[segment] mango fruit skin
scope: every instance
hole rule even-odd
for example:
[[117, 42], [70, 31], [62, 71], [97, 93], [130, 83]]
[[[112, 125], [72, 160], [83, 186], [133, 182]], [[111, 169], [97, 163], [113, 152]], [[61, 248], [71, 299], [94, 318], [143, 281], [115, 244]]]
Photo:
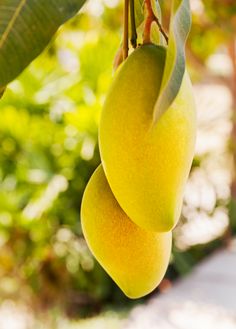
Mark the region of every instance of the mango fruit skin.
[[142, 46], [133, 52], [121, 66], [115, 76], [104, 105], [101, 116], [99, 134], [99, 143], [102, 162], [106, 176], [113, 193], [121, 207], [136, 224], [143, 228], [155, 231], [164, 232], [173, 229], [179, 218], [182, 206], [184, 189], [193, 158], [196, 132], [196, 113], [191, 83], [187, 72], [185, 72], [179, 93], [170, 107], [153, 126], [153, 110], [159, 93], [164, 67], [166, 51], [164, 47], [149, 44]]
[[81, 220], [83, 232], [90, 249], [98, 261], [126, 295], [130, 298], [139, 298], [149, 293], [156, 288], [162, 279], [167, 268], [170, 256], [172, 240], [172, 233], [158, 233], [149, 231], [142, 229], [130, 220], [120, 207], [113, 195], [106, 179], [102, 166], [100, 165], [93, 174], [85, 190], [82, 201], [81, 212]]

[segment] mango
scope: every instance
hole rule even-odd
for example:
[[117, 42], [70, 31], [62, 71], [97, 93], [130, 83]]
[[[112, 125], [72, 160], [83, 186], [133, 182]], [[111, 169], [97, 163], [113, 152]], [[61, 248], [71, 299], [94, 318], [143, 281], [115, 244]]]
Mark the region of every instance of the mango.
[[99, 143], [102, 162], [107, 179], [114, 195], [121, 207], [131, 220], [142, 228], [159, 232], [165, 232], [173, 229], [179, 218], [182, 206], [184, 189], [193, 158], [196, 132], [196, 113], [191, 83], [187, 72], [185, 72], [180, 89], [175, 99], [165, 113], [158, 119], [157, 123], [153, 125], [153, 116], [154, 106], [158, 97], [164, 69], [166, 54], [165, 47], [149, 44], [141, 46], [133, 52], [117, 71], [105, 101], [101, 116], [99, 132]]
[[171, 232], [165, 233], [158, 233], [145, 230], [133, 223], [121, 208], [112, 193], [105, 176], [102, 166], [100, 165], [93, 174], [85, 190], [82, 201], [81, 212], [81, 220], [83, 232], [89, 247], [91, 251], [102, 266], [129, 298], [139, 298], [149, 293], [158, 286], [164, 275], [168, 265], [171, 250], [172, 236]]

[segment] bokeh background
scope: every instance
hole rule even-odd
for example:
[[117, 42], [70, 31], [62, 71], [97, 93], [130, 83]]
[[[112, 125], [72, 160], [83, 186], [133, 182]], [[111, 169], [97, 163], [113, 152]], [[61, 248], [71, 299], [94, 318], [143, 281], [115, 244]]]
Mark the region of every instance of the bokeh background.
[[[80, 222], [80, 207], [82, 195], [87, 182], [100, 161], [97, 140], [98, 121], [103, 103], [112, 78], [114, 58], [121, 41], [122, 25], [122, 0], [90, 0], [80, 14], [63, 26], [49, 46], [8, 88], [0, 102], [0, 163], [0, 327], [5, 329], [52, 328], [82, 328], [118, 328], [120, 319], [128, 316], [130, 310], [138, 303], [145, 303], [150, 296], [137, 301], [128, 300], [91, 255], [82, 234]], [[236, 5], [235, 0], [191, 0], [193, 23], [187, 46], [187, 60], [193, 83], [198, 113], [198, 133], [195, 157], [187, 186], [181, 219], [174, 233], [174, 246], [171, 261], [165, 278], [155, 294], [172, 286], [177, 279], [189, 273], [196, 264], [213, 251], [228, 244], [236, 229], [236, 182], [234, 177], [236, 153], [236, 128], [234, 123], [236, 107]], [[168, 27], [170, 1], [162, 1], [164, 27]]]

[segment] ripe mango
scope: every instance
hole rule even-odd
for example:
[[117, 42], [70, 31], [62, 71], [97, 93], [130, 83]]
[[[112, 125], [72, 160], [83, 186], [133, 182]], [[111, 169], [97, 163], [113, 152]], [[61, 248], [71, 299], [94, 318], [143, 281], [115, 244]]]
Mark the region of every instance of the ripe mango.
[[105, 173], [112, 191], [121, 207], [136, 224], [143, 228], [155, 231], [164, 232], [173, 229], [179, 218], [181, 210], [185, 184], [189, 173], [193, 157], [196, 131], [196, 114], [191, 83], [187, 72], [185, 72], [179, 92], [172, 104], [164, 114], [160, 117], [154, 126], [153, 117], [154, 106], [158, 97], [163, 74], [166, 55], [165, 47], [149, 44], [138, 47], [120, 67], [115, 76], [104, 105], [101, 116], [99, 134], [100, 152]]
[[148, 231], [139, 227], [130, 220], [121, 208], [112, 193], [105, 176], [102, 166], [100, 165], [90, 179], [83, 196], [81, 210], [81, 220], [83, 232], [89, 247], [96, 258], [107, 272], [128, 297], [133, 298], [138, 298], [147, 294], [157, 287], [164, 275], [168, 265], [171, 249], [172, 235], [170, 232], [166, 233], [159, 233]]

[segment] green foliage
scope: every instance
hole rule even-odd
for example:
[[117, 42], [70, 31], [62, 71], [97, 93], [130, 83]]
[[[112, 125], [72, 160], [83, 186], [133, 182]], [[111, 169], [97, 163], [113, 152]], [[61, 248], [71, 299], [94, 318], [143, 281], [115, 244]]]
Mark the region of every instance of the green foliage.
[[0, 35], [0, 87], [1, 89], [11, 81], [36, 57], [41, 53], [57, 30], [61, 24], [76, 14], [83, 4], [84, 4], [85, 0], [55, 0], [51, 1], [43, 0], [34, 1], [30, 0], [2, 0], [0, 3], [0, 16], [1, 20]]

